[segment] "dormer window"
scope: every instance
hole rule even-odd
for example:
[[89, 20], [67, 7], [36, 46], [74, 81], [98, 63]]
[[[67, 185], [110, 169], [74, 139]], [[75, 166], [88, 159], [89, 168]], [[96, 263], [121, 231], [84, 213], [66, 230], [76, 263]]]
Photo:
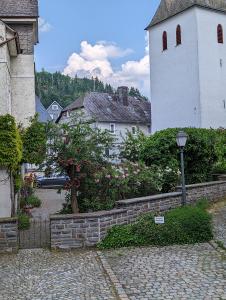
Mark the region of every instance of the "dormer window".
[[164, 51], [168, 49], [167, 34], [167, 33], [168, 32], [164, 31], [162, 36], [163, 50]]
[[58, 105], [52, 105], [52, 110], [58, 110]]
[[180, 41], [182, 41], [181, 36], [181, 27], [179, 24], [176, 29], [176, 43], [177, 47], [179, 44], [180, 46], [182, 42]]
[[223, 42], [223, 28], [221, 24], [219, 24], [217, 28], [217, 33], [218, 43], [219, 43], [223, 44], [224, 40]]

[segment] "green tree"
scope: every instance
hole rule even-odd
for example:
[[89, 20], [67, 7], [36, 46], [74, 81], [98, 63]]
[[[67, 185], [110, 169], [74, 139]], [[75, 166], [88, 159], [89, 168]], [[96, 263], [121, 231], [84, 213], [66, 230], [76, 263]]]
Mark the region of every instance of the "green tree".
[[70, 190], [71, 198], [71, 204], [73, 213], [79, 212], [78, 201], [78, 192], [83, 180], [100, 164], [104, 162], [104, 158], [103, 154], [106, 147], [110, 147], [112, 143], [112, 139], [107, 131], [103, 131], [92, 127], [91, 122], [84, 122], [82, 117], [77, 115], [73, 121], [69, 124], [51, 124], [48, 131], [48, 136], [49, 144], [48, 146], [50, 154], [47, 159], [47, 166], [51, 166], [62, 173], [66, 173], [70, 179], [67, 185], [67, 189]]
[[34, 118], [30, 119], [31, 123], [29, 127], [21, 131], [21, 135], [23, 144], [23, 162], [30, 163], [38, 165], [42, 163], [43, 163], [44, 160], [46, 155], [47, 143], [46, 126], [45, 124], [38, 121], [38, 115], [36, 114]]

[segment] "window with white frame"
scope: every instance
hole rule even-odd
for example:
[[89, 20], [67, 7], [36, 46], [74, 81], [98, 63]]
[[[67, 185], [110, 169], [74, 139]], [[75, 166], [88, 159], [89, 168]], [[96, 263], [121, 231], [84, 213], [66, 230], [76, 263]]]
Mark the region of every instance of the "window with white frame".
[[115, 124], [113, 123], [111, 124], [110, 125], [110, 133], [116, 134], [115, 133]]
[[135, 135], [137, 134], [137, 127], [136, 126], [132, 126], [132, 134]]
[[56, 105], [52, 105], [52, 110], [58, 110], [58, 105], [54, 104]]

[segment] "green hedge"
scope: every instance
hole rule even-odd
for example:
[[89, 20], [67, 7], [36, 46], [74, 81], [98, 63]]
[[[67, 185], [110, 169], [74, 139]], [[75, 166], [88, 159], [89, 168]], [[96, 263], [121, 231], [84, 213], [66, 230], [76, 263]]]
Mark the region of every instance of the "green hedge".
[[169, 211], [170, 212], [165, 213], [165, 224], [155, 224], [153, 214], [147, 214], [138, 219], [138, 220], [135, 224], [129, 225], [116, 226], [109, 230], [108, 234], [104, 240], [97, 245], [101, 249], [116, 248], [132, 246], [143, 246], [147, 245], [160, 246], [164, 246], [178, 244], [190, 244], [206, 242], [213, 238], [212, 227], [212, 222], [211, 215], [205, 210], [206, 206], [202, 204], [195, 206], [187, 206]]

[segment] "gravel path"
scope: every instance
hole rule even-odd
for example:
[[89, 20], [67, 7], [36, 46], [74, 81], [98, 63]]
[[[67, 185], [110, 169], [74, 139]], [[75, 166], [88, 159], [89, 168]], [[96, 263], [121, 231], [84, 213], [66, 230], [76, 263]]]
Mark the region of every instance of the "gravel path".
[[221, 207], [221, 206], [214, 211], [214, 219], [213, 217], [214, 223], [215, 239], [222, 242], [223, 243], [225, 248], [226, 248], [226, 202], [225, 202], [223, 207]]

